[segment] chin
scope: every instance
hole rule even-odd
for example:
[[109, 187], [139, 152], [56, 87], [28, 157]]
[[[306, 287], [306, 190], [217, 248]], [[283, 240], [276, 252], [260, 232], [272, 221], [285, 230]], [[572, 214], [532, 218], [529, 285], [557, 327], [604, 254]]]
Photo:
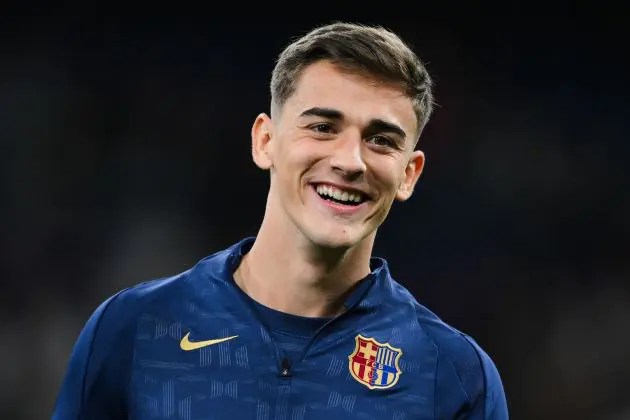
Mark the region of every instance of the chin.
[[365, 235], [362, 235], [358, 232], [353, 231], [353, 229], [349, 228], [344, 229], [337, 226], [332, 229], [321, 229], [316, 232], [310, 232], [306, 235], [312, 243], [318, 247], [326, 249], [334, 249], [339, 250], [352, 248], [360, 243], [365, 239]]

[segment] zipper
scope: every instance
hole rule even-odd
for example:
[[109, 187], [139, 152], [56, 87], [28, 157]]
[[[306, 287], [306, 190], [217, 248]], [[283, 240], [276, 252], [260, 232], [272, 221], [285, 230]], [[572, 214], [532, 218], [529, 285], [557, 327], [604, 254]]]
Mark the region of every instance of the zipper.
[[[259, 325], [264, 329], [269, 338], [269, 345], [271, 350], [275, 354], [279, 377], [284, 381], [289, 380], [292, 376], [292, 365], [284, 352], [276, 343], [268, 327], [262, 320], [253, 304], [243, 290], [238, 287], [233, 277], [233, 271], [230, 269], [230, 285], [238, 296], [242, 304], [246, 306], [251, 316], [258, 321]], [[362, 301], [364, 297], [371, 288], [379, 275], [382, 267], [380, 267], [369, 274], [367, 278], [362, 281], [358, 289], [351, 294], [351, 302], [344, 312], [337, 316], [329, 320], [320, 327], [310, 339], [304, 348], [300, 357], [293, 365], [302, 362], [323, 331], [333, 323], [345, 316]], [[229, 265], [233, 267], [233, 259]], [[232, 259], [237, 257], [233, 255]]]
[[259, 325], [265, 332], [269, 338], [268, 346], [270, 350], [275, 357], [278, 375], [280, 378], [287, 379], [292, 376], [291, 364], [285, 353], [276, 343], [268, 327], [262, 320], [252, 302], [249, 301], [250, 298], [238, 287], [232, 279], [233, 283], [229, 285], [233, 288], [234, 293], [236, 293], [242, 305], [246, 307], [251, 317], [257, 321]]

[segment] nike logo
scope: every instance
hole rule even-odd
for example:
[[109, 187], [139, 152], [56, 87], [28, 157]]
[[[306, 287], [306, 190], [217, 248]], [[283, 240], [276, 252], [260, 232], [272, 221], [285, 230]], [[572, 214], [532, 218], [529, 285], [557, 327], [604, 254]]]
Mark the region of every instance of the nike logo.
[[182, 339], [180, 343], [180, 348], [185, 351], [189, 351], [221, 343], [238, 337], [239, 336], [234, 336], [217, 339], [208, 340], [204, 341], [194, 342], [189, 341], [190, 331]]

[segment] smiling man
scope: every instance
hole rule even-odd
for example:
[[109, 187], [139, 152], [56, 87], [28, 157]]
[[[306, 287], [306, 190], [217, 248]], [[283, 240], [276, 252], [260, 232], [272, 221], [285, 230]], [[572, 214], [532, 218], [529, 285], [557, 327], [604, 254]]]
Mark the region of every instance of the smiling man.
[[445, 324], [391, 277], [385, 260], [372, 256], [375, 236], [395, 200], [409, 200], [424, 165], [424, 155], [415, 145], [432, 111], [431, 80], [423, 64], [398, 36], [382, 28], [339, 23], [317, 28], [289, 45], [281, 54], [271, 77], [271, 114], [259, 114], [252, 127], [252, 152], [255, 165], [270, 173], [270, 186], [263, 221], [258, 233], [204, 259], [184, 273], [126, 289], [106, 300], [89, 319], [75, 346], [53, 415], [53, 419], [141, 419], [164, 418], [197, 419], [466, 419], [503, 420], [509, 418], [499, 373], [491, 359], [470, 337]]

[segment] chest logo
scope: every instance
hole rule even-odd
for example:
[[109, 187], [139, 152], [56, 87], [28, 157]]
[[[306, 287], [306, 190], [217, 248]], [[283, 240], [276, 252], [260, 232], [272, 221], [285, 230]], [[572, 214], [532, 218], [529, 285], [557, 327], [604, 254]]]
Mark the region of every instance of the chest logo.
[[237, 338], [239, 336], [234, 336], [216, 339], [201, 341], [193, 342], [189, 340], [190, 333], [187, 333], [182, 339], [180, 343], [180, 348], [185, 351], [190, 351], [217, 344]]
[[402, 355], [402, 350], [394, 347], [387, 343], [381, 343], [372, 338], [368, 338], [359, 334], [355, 338], [355, 348], [353, 352], [349, 357], [349, 369], [353, 378], [370, 389], [386, 389], [395, 385], [402, 373], [399, 366], [399, 360]]

